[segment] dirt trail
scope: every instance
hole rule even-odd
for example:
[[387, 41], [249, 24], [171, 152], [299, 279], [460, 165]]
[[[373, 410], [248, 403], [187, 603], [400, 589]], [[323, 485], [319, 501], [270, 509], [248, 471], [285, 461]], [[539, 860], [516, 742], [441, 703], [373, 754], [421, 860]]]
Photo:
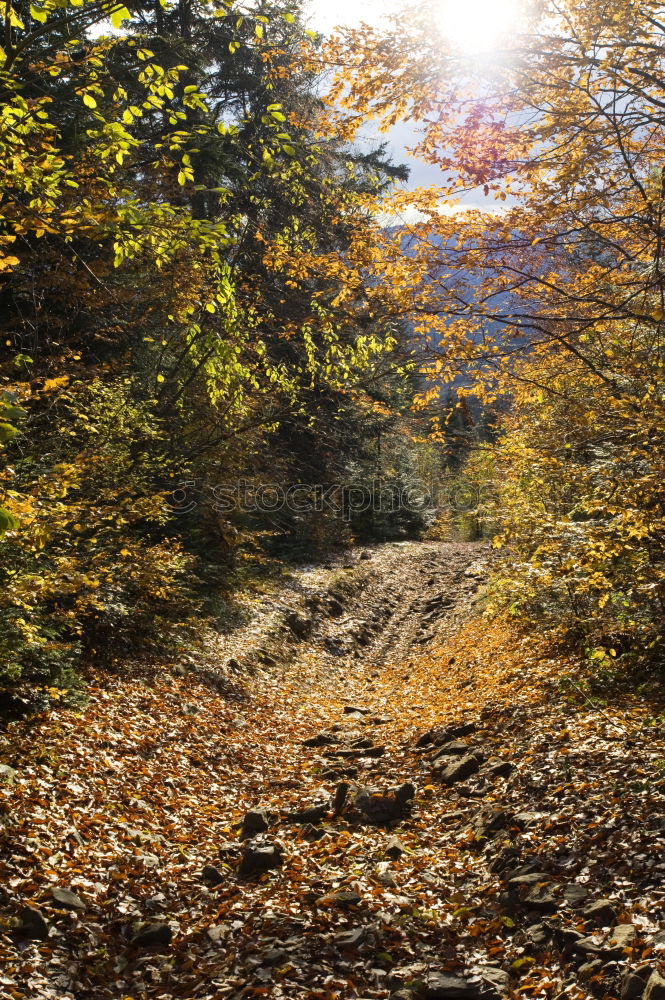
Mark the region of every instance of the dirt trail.
[[253, 607], [252, 622], [210, 648], [185, 677], [158, 671], [96, 681], [87, 706], [12, 725], [0, 743], [0, 761], [16, 770], [4, 787], [4, 853], [0, 854], [0, 995], [22, 1000], [244, 1000], [255, 997], [294, 1000], [485, 1000], [525, 996], [634, 1000], [642, 994], [665, 945], [661, 860], [656, 849], [665, 819], [660, 746], [637, 729], [630, 708], [608, 725], [607, 714], [574, 705], [551, 685], [547, 666], [522, 660], [523, 676], [514, 667], [520, 651], [491, 642], [473, 608], [488, 552], [484, 546], [416, 543], [381, 547], [325, 567], [304, 568]]
[[237, 673], [279, 663], [293, 665], [316, 656], [324, 672], [345, 675], [348, 670], [356, 672], [365, 665], [375, 666], [387, 660], [400, 661], [413, 649], [422, 649], [439, 633], [444, 620], [449, 626], [468, 614], [479, 582], [485, 574], [490, 551], [486, 543], [400, 542], [362, 549], [336, 558], [333, 562], [293, 570], [279, 586], [260, 598], [247, 594], [238, 599], [248, 623], [209, 643], [215, 669]]

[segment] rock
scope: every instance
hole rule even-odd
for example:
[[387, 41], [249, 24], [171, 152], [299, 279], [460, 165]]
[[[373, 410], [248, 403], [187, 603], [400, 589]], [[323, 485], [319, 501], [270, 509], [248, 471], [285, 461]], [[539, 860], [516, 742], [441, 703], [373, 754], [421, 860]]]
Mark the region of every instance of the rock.
[[218, 853], [220, 858], [227, 861], [240, 853], [240, 846], [238, 843], [230, 841], [226, 841], [221, 843], [218, 849]]
[[516, 813], [514, 817], [514, 820], [517, 826], [521, 829], [526, 829], [538, 822], [539, 818], [540, 818], [538, 813], [531, 811], [524, 810]]
[[483, 774], [493, 778], [507, 778], [515, 770], [515, 765], [509, 760], [497, 760], [495, 761], [491, 759], [483, 769]]
[[582, 914], [585, 920], [589, 921], [593, 921], [600, 926], [607, 926], [617, 920], [617, 915], [614, 905], [611, 900], [603, 898], [593, 902], [583, 909]]
[[643, 994], [643, 1000], [665, 1000], [665, 978], [657, 971], [653, 971], [647, 983], [646, 988]]
[[211, 887], [215, 887], [226, 881], [225, 877], [215, 866], [207, 865], [202, 869], [201, 876], [202, 881], [207, 885]]
[[571, 883], [563, 887], [562, 895], [565, 901], [570, 907], [574, 909], [582, 905], [588, 896], [588, 889], [584, 886], [577, 883]]
[[621, 988], [619, 994], [621, 1000], [637, 1000], [643, 994], [650, 976], [653, 971], [649, 966], [641, 973], [639, 969], [629, 970], [625, 972], [621, 980]]
[[468, 736], [476, 732], [477, 728], [476, 723], [470, 722], [449, 726], [444, 730], [438, 734], [434, 741], [436, 745], [441, 745], [459, 738]]
[[468, 753], [469, 747], [467, 742], [462, 740], [457, 740], [446, 743], [438, 748], [432, 759], [433, 761], [437, 761], [441, 758], [447, 756], [462, 756]]
[[473, 754], [469, 754], [441, 768], [435, 767], [436, 775], [443, 784], [451, 785], [464, 780], [478, 771], [481, 761], [478, 755]]
[[482, 984], [473, 984], [462, 978], [451, 974], [430, 973], [426, 981], [423, 996], [425, 1000], [474, 1000], [483, 996]]
[[288, 960], [289, 955], [286, 950], [279, 948], [272, 948], [261, 954], [261, 964], [271, 967], [281, 965]]
[[496, 855], [489, 866], [490, 870], [495, 873], [500, 873], [505, 871], [506, 869], [513, 868], [515, 860], [519, 858], [520, 854], [520, 848], [514, 845], [510, 845], [505, 847], [500, 851]]
[[194, 716], [198, 714], [200, 710], [199, 706], [192, 703], [184, 705], [183, 712], [185, 715]]
[[634, 972], [627, 971], [622, 978], [620, 989], [620, 1000], [637, 1000], [642, 996], [646, 986], [646, 981]]
[[477, 838], [487, 838], [493, 833], [505, 828], [509, 821], [509, 815], [506, 810], [500, 807], [496, 807], [488, 809], [483, 809], [476, 817], [473, 825]]
[[172, 931], [170, 926], [165, 923], [152, 923], [147, 926], [132, 938], [132, 944], [138, 947], [149, 947], [170, 944], [172, 937]]
[[365, 941], [368, 935], [369, 928], [365, 927], [359, 927], [349, 930], [340, 932], [335, 934], [334, 939], [337, 946], [342, 947], [357, 947]]
[[415, 748], [420, 749], [426, 747], [434, 742], [435, 735], [434, 730], [430, 729], [421, 735], [415, 743]]
[[395, 796], [397, 803], [401, 806], [405, 805], [408, 801], [414, 797], [416, 792], [416, 786], [411, 782], [406, 782], [397, 788], [395, 792]]
[[329, 812], [330, 806], [329, 802], [316, 804], [299, 811], [289, 813], [287, 818], [290, 822], [298, 824], [310, 824], [314, 825], [320, 822], [323, 817]]
[[309, 636], [313, 627], [313, 622], [311, 618], [306, 618], [296, 612], [290, 612], [284, 619], [285, 623], [294, 635], [299, 639], [303, 639]]
[[334, 734], [320, 733], [315, 736], [302, 741], [302, 746], [310, 748], [313, 748], [332, 745], [338, 742], [338, 738]]
[[548, 932], [552, 937], [557, 948], [562, 951], [564, 955], [568, 957], [574, 953], [577, 943], [584, 937], [581, 933], [572, 928], [555, 925], [548, 927]]
[[547, 886], [540, 885], [532, 888], [526, 895], [523, 901], [526, 906], [538, 912], [550, 914], [555, 912], [557, 908], [556, 901], [551, 891]]
[[350, 705], [346, 705], [343, 710], [344, 714], [348, 715], [353, 714], [358, 714], [365, 715], [370, 714], [370, 709], [363, 707], [356, 706]]
[[603, 967], [603, 962], [599, 959], [595, 959], [591, 961], [583, 963], [578, 969], [578, 976], [583, 981], [588, 980], [599, 973]]
[[592, 936], [588, 936], [581, 938], [575, 942], [574, 949], [576, 952], [594, 957], [600, 957], [603, 953], [603, 949]]
[[613, 953], [613, 957], [622, 958], [625, 950], [632, 947], [637, 935], [637, 929], [631, 924], [618, 924], [611, 933], [607, 941], [607, 947]]
[[336, 816], [340, 813], [346, 801], [350, 785], [346, 782], [340, 782], [336, 789], [333, 801], [333, 812]]
[[342, 748], [337, 748], [326, 751], [327, 755], [343, 759], [350, 759], [359, 756], [360, 751], [356, 749]]
[[332, 655], [341, 657], [346, 655], [346, 651], [342, 642], [331, 637], [325, 636], [323, 643], [326, 651]]
[[323, 829], [310, 824], [305, 824], [302, 829], [301, 834], [303, 838], [309, 842], [315, 842], [321, 839], [326, 835], [326, 831]]
[[370, 560], [372, 557], [370, 553], [365, 551], [363, 551], [362, 553], [361, 551], [359, 558], [364, 561]]
[[395, 789], [383, 790], [366, 787], [358, 789], [354, 801], [354, 806], [368, 822], [378, 825], [384, 825], [403, 818], [409, 812], [409, 803], [415, 793], [415, 786], [409, 782]]
[[0, 764], [0, 781], [3, 781], [8, 784], [13, 784], [18, 774], [17, 770], [10, 766], [5, 764]]
[[327, 603], [327, 609], [330, 616], [335, 618], [340, 617], [344, 614], [344, 608], [342, 603], [338, 600], [334, 598], [330, 598]]
[[386, 751], [386, 746], [372, 746], [365, 749], [363, 755], [368, 758], [377, 759], [384, 755]]
[[325, 895], [318, 898], [318, 903], [325, 906], [333, 906], [345, 909], [350, 907], [357, 906], [361, 903], [361, 897], [357, 892], [351, 891], [339, 890]]
[[281, 867], [283, 863], [282, 848], [278, 845], [253, 846], [249, 844], [244, 850], [238, 873], [240, 877], [248, 877]]
[[541, 872], [531, 872], [529, 873], [516, 875], [508, 879], [508, 884], [511, 889], [518, 889], [521, 887], [533, 887], [545, 882], [552, 882], [552, 876], [547, 873]]
[[265, 809], [249, 810], [245, 815], [243, 819], [241, 834], [242, 839], [250, 838], [260, 833], [267, 831], [269, 827], [269, 820], [267, 811]]
[[404, 852], [405, 848], [401, 841], [395, 837], [391, 837], [387, 843], [384, 852], [387, 856], [394, 860], [398, 859]]
[[49, 926], [41, 911], [36, 908], [25, 906], [20, 912], [21, 923], [17, 930], [19, 934], [32, 940], [45, 940], [49, 932]]
[[487, 988], [483, 993], [483, 997], [486, 997], [490, 1000], [494, 997], [500, 997], [508, 994], [510, 983], [510, 977], [509, 973], [502, 969], [497, 967], [489, 967], [479, 970], [479, 974]]
[[528, 940], [529, 944], [539, 949], [543, 948], [550, 939], [551, 935], [550, 927], [543, 923], [540, 923], [529, 926], [525, 933]]
[[74, 893], [70, 890], [58, 887], [52, 887], [51, 892], [52, 898], [58, 906], [67, 909], [82, 911], [86, 909], [86, 904]]

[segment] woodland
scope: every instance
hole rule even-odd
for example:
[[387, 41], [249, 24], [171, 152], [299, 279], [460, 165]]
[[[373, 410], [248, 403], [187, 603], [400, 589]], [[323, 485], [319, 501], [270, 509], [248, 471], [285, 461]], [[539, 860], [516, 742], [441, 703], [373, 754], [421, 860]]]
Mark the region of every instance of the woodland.
[[[15, 1000], [245, 1000], [497, 1000], [522, 997], [616, 1000], [665, 999], [665, 768], [663, 680], [665, 594], [665, 4], [648, 0], [477, 0], [476, 45], [441, 26], [461, 5], [422, 0], [362, 26], [317, 33], [301, 0], [0, 0], [0, 995]], [[498, 23], [496, 41], [478, 50], [482, 9]], [[413, 142], [402, 159], [390, 137], [406, 128]], [[419, 185], [423, 165], [438, 183]]]

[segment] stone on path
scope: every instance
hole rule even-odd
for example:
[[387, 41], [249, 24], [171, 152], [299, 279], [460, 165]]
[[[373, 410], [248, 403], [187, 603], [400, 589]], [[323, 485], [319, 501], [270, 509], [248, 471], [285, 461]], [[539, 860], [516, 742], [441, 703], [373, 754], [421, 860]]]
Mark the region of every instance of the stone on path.
[[471, 983], [463, 978], [452, 974], [431, 973], [427, 979], [424, 992], [424, 1000], [481, 1000], [486, 994], [482, 983]]
[[70, 890], [59, 887], [52, 887], [51, 894], [56, 904], [61, 907], [73, 910], [86, 910], [86, 905], [80, 897]]
[[170, 926], [165, 923], [152, 923], [147, 926], [132, 938], [132, 944], [138, 947], [150, 947], [170, 944], [172, 937], [172, 931]]
[[398, 859], [405, 851], [405, 845], [396, 837], [391, 837], [385, 847], [384, 852], [387, 856], [394, 860]]
[[479, 770], [482, 759], [476, 754], [469, 754], [445, 766], [434, 766], [433, 771], [442, 783], [447, 785], [451, 785], [464, 780], [474, 774]]
[[249, 810], [245, 815], [242, 823], [241, 838], [246, 839], [268, 830], [269, 826], [269, 820], [267, 811], [265, 809]]
[[290, 822], [298, 824], [310, 824], [314, 825], [318, 824], [325, 815], [329, 812], [330, 808], [329, 802], [325, 802], [307, 807], [301, 810], [288, 813], [287, 817]]
[[279, 845], [269, 845], [255, 846], [249, 845], [244, 851], [238, 874], [241, 878], [263, 873], [282, 866], [283, 862], [282, 850]]
[[601, 926], [606, 926], [616, 921], [617, 916], [614, 904], [611, 900], [603, 898], [595, 901], [591, 903], [583, 909], [582, 914], [585, 920], [592, 921]]
[[17, 930], [20, 934], [33, 940], [45, 940], [49, 932], [49, 925], [39, 910], [33, 907], [25, 906], [20, 913], [21, 924]]
[[201, 878], [204, 883], [211, 887], [215, 887], [226, 881], [224, 875], [215, 866], [207, 865], [202, 869]]
[[647, 983], [643, 996], [643, 1000], [665, 1000], [665, 978], [659, 972], [654, 971], [651, 975]]

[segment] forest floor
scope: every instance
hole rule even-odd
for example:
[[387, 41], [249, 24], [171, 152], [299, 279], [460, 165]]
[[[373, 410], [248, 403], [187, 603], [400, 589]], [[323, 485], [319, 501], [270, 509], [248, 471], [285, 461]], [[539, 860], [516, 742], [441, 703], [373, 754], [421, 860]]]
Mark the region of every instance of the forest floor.
[[2, 853], [0, 857], [0, 996], [93, 1000], [286, 998], [290, 1000], [422, 1000], [494, 1000], [499, 997], [664, 998], [665, 920], [665, 749], [662, 740], [663, 707], [654, 688], [603, 700], [589, 691], [579, 664], [553, 652], [544, 639], [482, 617], [482, 587], [490, 552], [485, 546], [424, 542], [387, 545], [290, 573], [278, 587], [239, 599], [236, 627], [175, 664], [130, 667], [120, 676], [90, 676], [86, 704], [11, 723], [0, 738]]

